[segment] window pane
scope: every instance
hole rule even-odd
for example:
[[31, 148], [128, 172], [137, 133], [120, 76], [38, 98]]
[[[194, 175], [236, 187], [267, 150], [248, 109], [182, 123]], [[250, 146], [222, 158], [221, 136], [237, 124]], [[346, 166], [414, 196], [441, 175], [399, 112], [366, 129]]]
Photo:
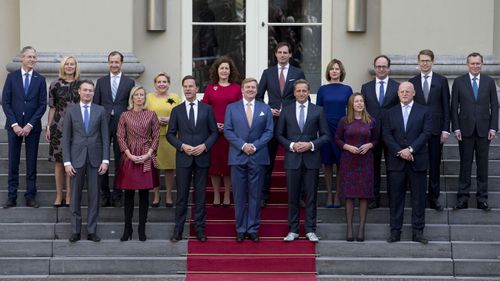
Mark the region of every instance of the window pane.
[[193, 25], [193, 75], [200, 81], [200, 91], [202, 92], [206, 86], [210, 83], [208, 71], [215, 59], [220, 56], [228, 56], [234, 61], [240, 75], [240, 79], [245, 77], [245, 28], [242, 26], [221, 26]]
[[322, 1], [316, 0], [269, 0], [269, 23], [280, 23], [284, 22], [293, 23], [316, 23], [322, 21], [321, 16], [321, 9]]
[[193, 0], [193, 22], [245, 22], [245, 0]]
[[269, 37], [268, 66], [276, 65], [275, 48], [278, 43], [283, 41], [291, 43], [292, 49], [292, 57], [289, 64], [299, 67], [304, 71], [306, 78], [310, 84], [311, 88], [311, 93], [316, 93], [321, 83], [322, 70], [321, 61], [321, 27], [317, 26], [308, 26], [304, 27], [298, 26], [269, 26]]

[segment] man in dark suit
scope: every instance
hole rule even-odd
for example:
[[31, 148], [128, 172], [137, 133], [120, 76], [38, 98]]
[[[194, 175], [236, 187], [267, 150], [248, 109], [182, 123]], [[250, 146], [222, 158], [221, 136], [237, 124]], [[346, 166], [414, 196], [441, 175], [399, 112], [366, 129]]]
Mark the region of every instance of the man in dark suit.
[[304, 190], [305, 200], [305, 226], [306, 236], [310, 241], [315, 242], [319, 240], [315, 233], [316, 231], [316, 207], [319, 169], [321, 165], [320, 156], [320, 147], [329, 141], [331, 137], [329, 128], [322, 108], [308, 101], [309, 95], [309, 85], [306, 80], [300, 79], [294, 82], [294, 95], [297, 101], [289, 105], [282, 110], [275, 133], [275, 136], [279, 142], [285, 149], [285, 160], [286, 178], [288, 193], [288, 220], [290, 232], [284, 239], [286, 241], [293, 241], [299, 237], [299, 228], [300, 208], [299, 203], [302, 189]]
[[[117, 51], [112, 51], [108, 56], [108, 61], [110, 74], [102, 77], [97, 80], [93, 102], [104, 107], [108, 116], [109, 121], [110, 143], [112, 140], [115, 163], [115, 183], [118, 176], [121, 153], [116, 135], [117, 126], [121, 113], [127, 110], [128, 102], [131, 89], [135, 86], [135, 81], [123, 74], [121, 69], [123, 62], [123, 55]], [[111, 195], [109, 183], [109, 173], [107, 172], [99, 178], [102, 192], [102, 199], [101, 206], [106, 207], [111, 206], [122, 207], [122, 191], [113, 184], [113, 194]]]
[[487, 211], [490, 210], [488, 203], [488, 158], [490, 141], [495, 138], [498, 130], [498, 99], [495, 81], [490, 77], [481, 73], [483, 58], [481, 54], [477, 53], [470, 53], [467, 58], [468, 73], [456, 78], [452, 88], [451, 111], [452, 129], [456, 138], [459, 142], [460, 160], [460, 170], [459, 183], [457, 197], [456, 209], [463, 209], [468, 208], [469, 191], [471, 184], [471, 174], [473, 155], [475, 154], [477, 169], [477, 189], [476, 194], [477, 208]]
[[386, 112], [383, 124], [383, 133], [382, 137], [387, 147], [387, 155], [386, 162], [388, 174], [388, 186], [390, 198], [390, 222], [391, 234], [387, 241], [391, 243], [400, 241], [400, 237], [403, 221], [407, 181], [409, 181], [411, 189], [411, 194], [413, 241], [428, 244], [427, 239], [422, 235], [425, 224], [425, 187], [428, 158], [427, 143], [431, 133], [431, 115], [427, 107], [414, 102], [415, 91], [413, 85], [409, 82], [403, 82], [399, 87], [398, 94], [401, 103], [391, 108]]
[[228, 163], [231, 167], [231, 176], [234, 195], [235, 207], [236, 229], [237, 234], [236, 241], [243, 241], [247, 233], [251, 241], [259, 241], [258, 233], [260, 224], [260, 201], [266, 166], [269, 165], [269, 158], [267, 144], [273, 136], [273, 120], [270, 107], [264, 103], [255, 100], [258, 84], [255, 78], [247, 78], [241, 83], [243, 100], [231, 104], [227, 107], [225, 115], [224, 135], [230, 144], [229, 150]]
[[429, 207], [438, 211], [444, 210], [439, 201], [440, 189], [440, 167], [443, 143], [445, 143], [450, 135], [449, 130], [450, 122], [449, 117], [450, 95], [448, 82], [447, 78], [432, 71], [434, 59], [434, 53], [428, 49], [419, 51], [418, 58], [419, 67], [422, 72], [409, 80], [413, 85], [415, 90], [415, 102], [429, 107], [432, 118], [432, 129], [431, 136], [428, 143], [429, 161], [429, 168], [428, 191]]
[[33, 70], [37, 60], [36, 52], [33, 47], [27, 46], [22, 49], [20, 54], [21, 58], [21, 69], [8, 74], [4, 86], [2, 96], [3, 101], [2, 106], [6, 116], [6, 122], [5, 127], [8, 137], [8, 198], [3, 208], [15, 207], [17, 203], [17, 192], [19, 185], [19, 168], [21, 153], [21, 147], [24, 139], [26, 152], [26, 192], [24, 196], [26, 201], [26, 206], [37, 208], [36, 195], [37, 158], [40, 135], [42, 129], [41, 124], [41, 118], [46, 110], [47, 102], [47, 90], [45, 78], [37, 72]]
[[[373, 63], [375, 75], [375, 79], [362, 85], [361, 92], [365, 99], [366, 107], [368, 112], [375, 120], [378, 127], [381, 133], [382, 124], [386, 111], [397, 104], [398, 104], [398, 97], [397, 93], [399, 84], [396, 80], [389, 78], [388, 74], [390, 70], [391, 60], [385, 55], [380, 55], [375, 58]], [[387, 159], [387, 150], [384, 143], [381, 141], [373, 148], [374, 158], [374, 193], [375, 197], [370, 202], [368, 207], [372, 209], [380, 207], [381, 170], [381, 165], [382, 153]]]
[[[281, 42], [277, 44], [275, 53], [278, 63], [277, 65], [270, 67], [263, 71], [259, 84], [256, 100], [260, 101], [264, 101], [265, 94], [267, 91], [268, 104], [271, 108], [274, 122], [274, 131], [276, 126], [281, 111], [286, 105], [294, 103], [295, 99], [293, 93], [293, 83], [299, 79], [305, 79], [304, 72], [300, 69], [290, 65], [289, 61], [292, 56], [290, 43], [285, 42]], [[262, 192], [262, 198], [261, 207], [265, 207], [269, 198], [271, 182], [271, 178], [278, 147], [278, 142], [274, 137], [268, 144], [268, 148], [270, 163], [266, 169], [265, 180]]]
[[182, 80], [182, 86], [186, 101], [178, 106], [174, 107], [171, 113], [167, 135], [167, 141], [176, 148], [176, 180], [177, 194], [175, 216], [175, 226], [171, 240], [173, 242], [181, 241], [188, 208], [189, 190], [192, 177], [194, 185], [194, 197], [195, 203], [193, 216], [195, 224], [196, 236], [199, 241], [206, 241], [205, 226], [206, 215], [205, 202], [206, 184], [210, 162], [210, 150], [217, 138], [217, 125], [213, 111], [209, 105], [200, 102], [196, 100], [196, 94], [198, 90], [197, 82], [193, 76], [187, 75]]
[[87, 179], [88, 212], [87, 233], [87, 239], [95, 242], [99, 242], [100, 238], [97, 234], [97, 222], [99, 207], [99, 196], [98, 175], [102, 175], [108, 170], [109, 162], [109, 135], [107, 114], [104, 108], [91, 102], [94, 94], [94, 85], [92, 81], [88, 80], [83, 80], [78, 90], [80, 97], [80, 103], [69, 107], [65, 116], [63, 128], [63, 160], [66, 173], [71, 177], [72, 186], [71, 191], [71, 218], [72, 234], [68, 241], [73, 242], [80, 240], [82, 219], [81, 210], [81, 204], [82, 190]]

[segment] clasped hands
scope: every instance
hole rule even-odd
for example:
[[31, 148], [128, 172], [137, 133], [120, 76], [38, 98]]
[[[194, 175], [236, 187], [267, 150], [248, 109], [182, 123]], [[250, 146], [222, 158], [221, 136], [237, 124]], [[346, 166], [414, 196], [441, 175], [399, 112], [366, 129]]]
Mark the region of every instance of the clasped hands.
[[254, 145], [252, 144], [246, 143], [243, 147], [242, 149], [245, 154], [250, 155], [254, 154], [256, 151], [256, 149]]
[[308, 151], [312, 149], [312, 144], [309, 142], [295, 142], [292, 147], [293, 148], [293, 152], [297, 152], [300, 153]]
[[27, 124], [24, 128], [22, 128], [18, 125], [14, 126], [13, 129], [14, 133], [19, 137], [24, 137], [28, 136], [32, 129], [32, 127]]
[[358, 154], [363, 155], [367, 153], [369, 149], [373, 148], [373, 144], [371, 143], [368, 143], [364, 144], [359, 147], [354, 146], [346, 144], [344, 145], [344, 149], [352, 153], [353, 154]]
[[193, 146], [186, 144], [182, 144], [181, 148], [183, 152], [190, 156], [197, 156], [201, 155], [205, 150], [206, 152], [206, 148], [205, 144], [201, 144], [193, 147]]
[[414, 161], [414, 159], [413, 155], [408, 148], [406, 148], [401, 150], [397, 153], [397, 157], [398, 156], [403, 159], [407, 161]]

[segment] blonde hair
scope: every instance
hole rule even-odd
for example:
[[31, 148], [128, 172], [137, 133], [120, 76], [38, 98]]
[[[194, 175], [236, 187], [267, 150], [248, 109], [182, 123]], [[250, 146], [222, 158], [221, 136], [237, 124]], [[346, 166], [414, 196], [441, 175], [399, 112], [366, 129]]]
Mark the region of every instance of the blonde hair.
[[354, 106], [354, 99], [358, 96], [359, 96], [363, 99], [363, 103], [365, 103], [365, 106], [361, 114], [361, 121], [365, 123], [369, 123], [373, 122], [370, 115], [369, 114], [366, 109], [366, 105], [364, 97], [361, 93], [357, 92], [354, 92], [349, 98], [347, 108], [347, 122], [348, 124], [352, 123], [355, 119]]
[[167, 80], [170, 85], [171, 83], [171, 78], [167, 73], [163, 72], [159, 72], [159, 73], [155, 75], [154, 80], [155, 85], [157, 81], [157, 80], [159, 77], [164, 76]]
[[133, 100], [133, 96], [137, 91], [142, 89], [143, 90], [145, 95], [144, 100], [143, 108], [146, 108], [147, 106], [147, 97], [145, 88], [141, 86], [137, 85], [132, 88], [130, 92], [128, 102], [128, 106], [127, 108], [128, 110], [132, 110], [134, 106]]
[[[59, 69], [59, 78], [65, 80], [69, 80], [67, 79], [72, 78], [75, 80], [79, 80], [80, 78], [80, 70], [78, 62], [75, 56], [65, 56], [61, 61]], [[75, 63], [75, 72], [73, 77], [70, 77], [65, 73], [64, 68], [66, 63], [69, 59], [73, 59]]]

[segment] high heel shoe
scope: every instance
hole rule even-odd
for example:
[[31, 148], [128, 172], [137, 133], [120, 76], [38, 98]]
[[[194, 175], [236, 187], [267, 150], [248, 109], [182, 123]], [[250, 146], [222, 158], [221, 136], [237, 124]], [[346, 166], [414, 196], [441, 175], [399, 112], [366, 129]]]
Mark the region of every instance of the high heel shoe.
[[131, 226], [126, 225], [124, 229], [124, 231], [122, 237], [121, 236], [120, 241], [124, 242], [125, 241], [132, 240], [132, 235], [133, 231]]
[[351, 227], [347, 227], [346, 234], [346, 241], [348, 242], [352, 242], [354, 241], [352, 229], [352, 225]]
[[139, 225], [138, 230], [139, 241], [142, 241], [143, 242], [147, 240], [147, 238], [145, 232], [145, 225]]
[[159, 202], [153, 202], [151, 206], [153, 208], [158, 208], [160, 204], [161, 200], [157, 201]]
[[358, 229], [358, 233], [356, 239], [356, 241], [361, 242], [363, 242], [365, 240], [365, 236], [364, 227], [359, 227]]

